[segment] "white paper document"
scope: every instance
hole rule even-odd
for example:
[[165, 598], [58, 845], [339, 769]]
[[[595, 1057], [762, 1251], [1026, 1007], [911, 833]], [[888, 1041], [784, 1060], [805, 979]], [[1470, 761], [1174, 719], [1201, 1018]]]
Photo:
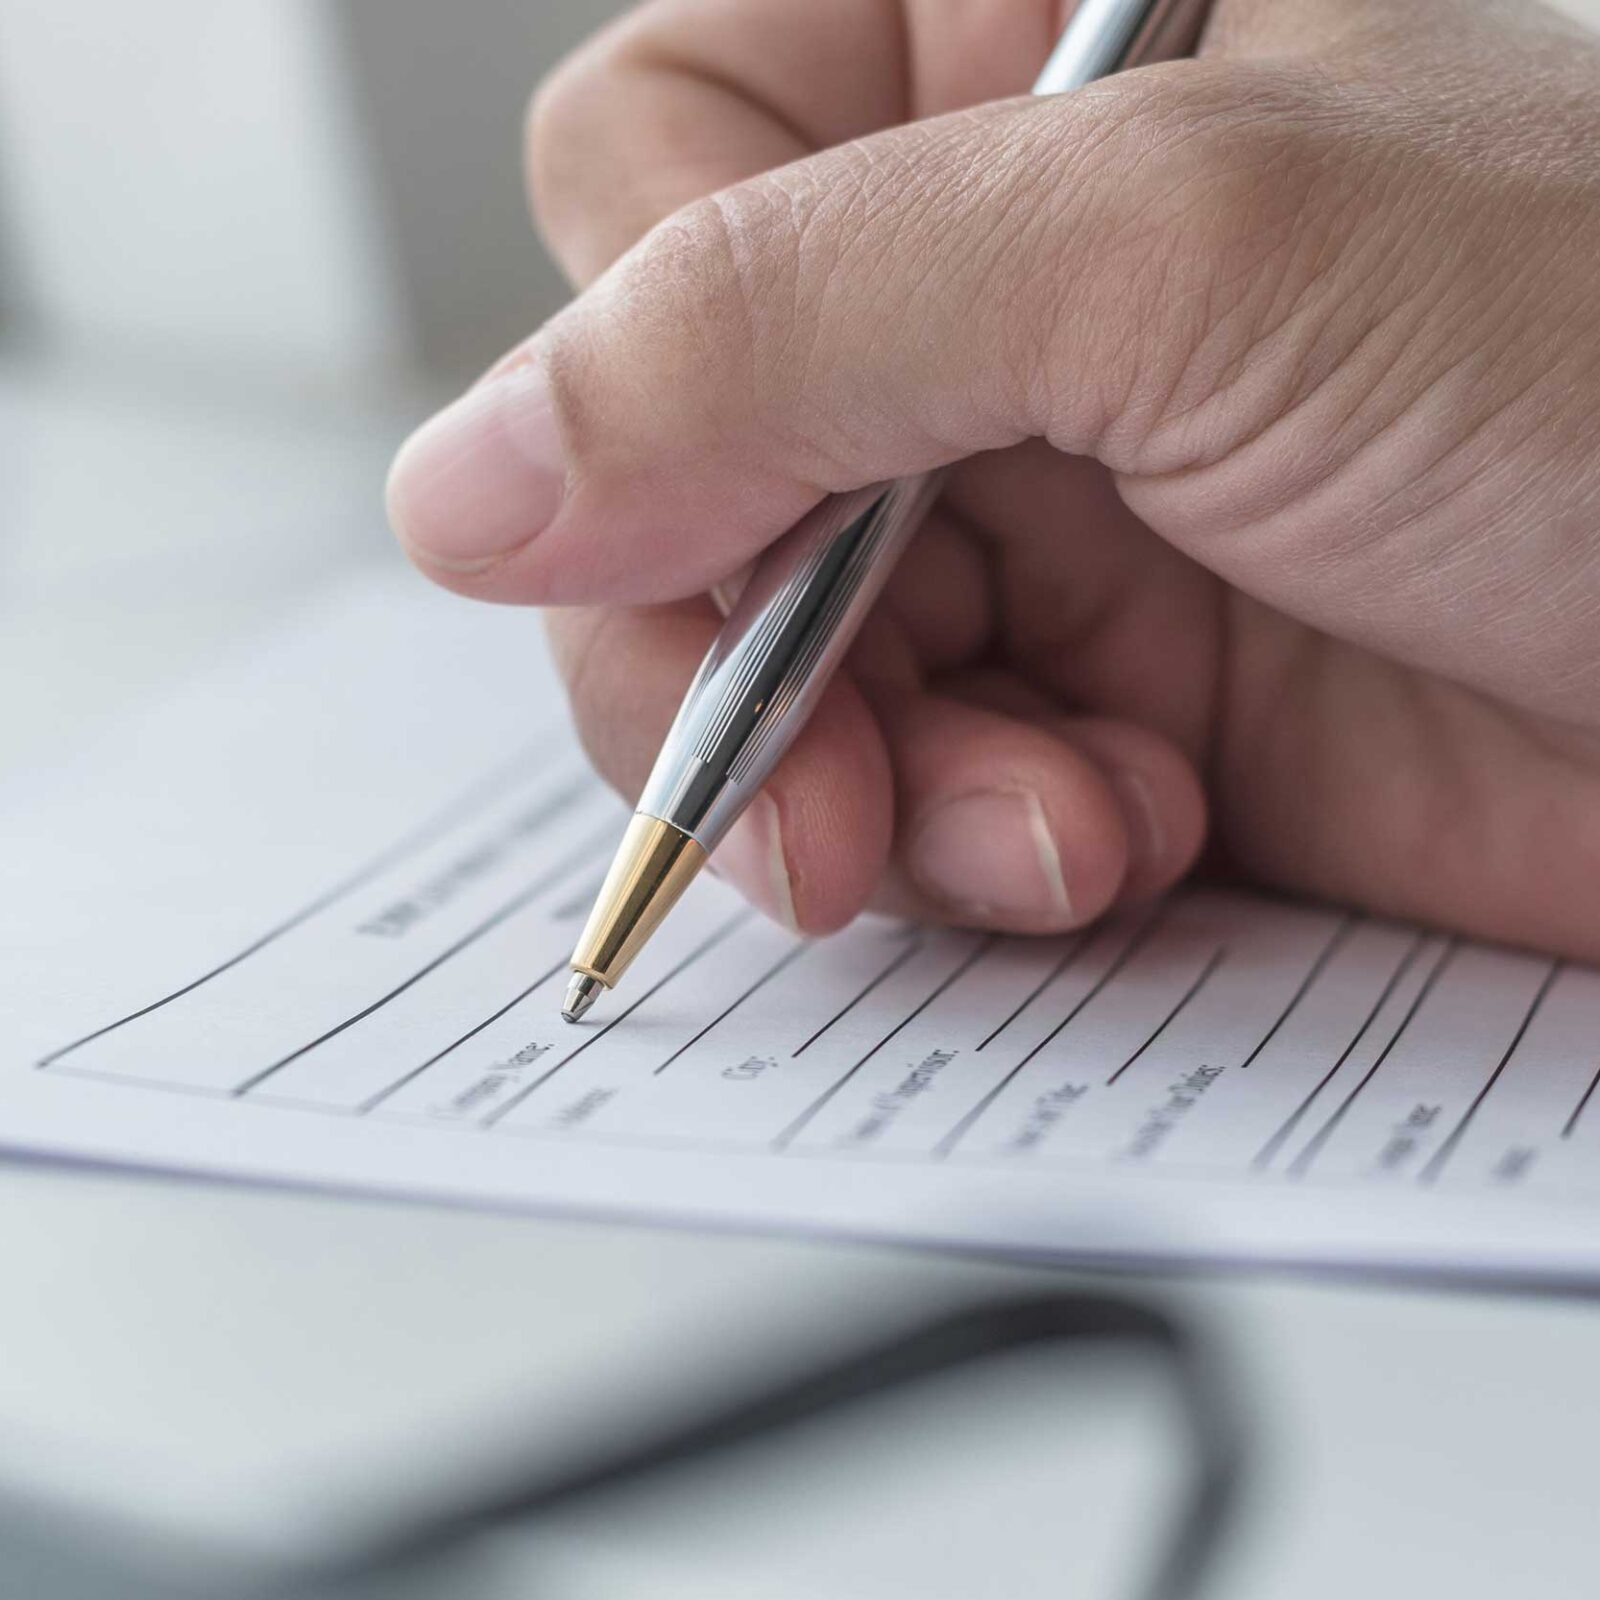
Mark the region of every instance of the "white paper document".
[[1280, 1263], [1562, 1278], [1600, 1275], [1600, 972], [1329, 908], [1216, 889], [1190, 889], [1069, 938], [1014, 940], [867, 918], [835, 938], [806, 943], [765, 922], [706, 874], [627, 975], [578, 1027], [558, 1017], [568, 957], [626, 813], [586, 769], [531, 615], [464, 605], [397, 576], [341, 592], [274, 640], [61, 770], [12, 785], [0, 816], [1, 1145], [75, 1158], [495, 1205], [845, 1234], [1066, 1257]]

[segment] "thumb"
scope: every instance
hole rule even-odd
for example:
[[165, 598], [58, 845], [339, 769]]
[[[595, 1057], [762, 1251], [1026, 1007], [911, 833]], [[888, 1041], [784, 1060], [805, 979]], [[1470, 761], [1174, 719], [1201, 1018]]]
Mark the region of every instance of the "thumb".
[[[1315, 81], [1279, 64], [1186, 63], [1134, 72], [1058, 99], [1014, 101], [887, 131], [738, 185], [669, 217], [573, 304], [404, 446], [391, 477], [391, 518], [416, 561], [448, 586], [485, 597], [544, 604], [658, 602], [702, 592], [743, 565], [822, 497], [1037, 436], [1131, 472], [1175, 471], [1264, 425], [1244, 403], [1163, 429], [1173, 398], [1194, 397], [1197, 358], [1218, 375], [1237, 367], [1274, 303], [1273, 246], [1296, 213], [1295, 161], [1285, 153]], [[1258, 406], [1271, 403], [1271, 384], [1253, 383]]]

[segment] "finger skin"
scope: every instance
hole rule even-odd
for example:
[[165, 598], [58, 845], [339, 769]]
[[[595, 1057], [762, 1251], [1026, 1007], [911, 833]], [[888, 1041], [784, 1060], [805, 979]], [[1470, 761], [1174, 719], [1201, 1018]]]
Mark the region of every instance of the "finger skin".
[[747, 177], [889, 126], [1025, 92], [1074, 7], [1070, 0], [911, 0], [911, 4], [816, 0], [648, 0], [571, 56], [537, 89], [527, 120], [527, 167], [533, 210], [549, 247], [577, 283], [587, 284], [669, 212]]
[[[819, 898], [825, 923], [874, 890], [917, 911], [1002, 927], [1056, 927], [1147, 890], [1188, 860], [1205, 820], [1195, 776], [1203, 769], [1230, 857], [1261, 878], [1483, 933], [1591, 955], [1600, 674], [1590, 621], [1600, 611], [1593, 375], [1600, 365], [1591, 276], [1600, 241], [1592, 128], [1600, 71], [1595, 44], [1535, 7], [1468, 8], [1449, 0], [1221, 0], [1202, 62], [1137, 74], [1052, 103], [1019, 102], [857, 137], [845, 148], [805, 156], [826, 101], [785, 102], [734, 59], [721, 76], [672, 21], [716, 8], [665, 0], [591, 82], [642, 72], [658, 99], [639, 143], [571, 155], [578, 92], [547, 97], [544, 144], [570, 153], [535, 180], [558, 247], [591, 290], [508, 359], [446, 428], [410, 447], [396, 468], [395, 522], [420, 566], [453, 588], [492, 599], [668, 608], [745, 566], [822, 493], [987, 451], [995, 472], [957, 475], [954, 518], [982, 526], [977, 567], [962, 539], [939, 547], [941, 582], [901, 579], [857, 650], [849, 738], [824, 744], [799, 793], [841, 794], [899, 819], [892, 853], [846, 850], [848, 882]], [[776, 801], [724, 866], [803, 925], [812, 917], [809, 851]], [[909, 114], [963, 103], [937, 42], [959, 37], [947, 5], [906, 3], [903, 51]], [[988, 656], [1044, 693], [1043, 703], [957, 718], [950, 675]], [[592, 743], [634, 749], [651, 713], [622, 695], [581, 715]], [[981, 795], [1013, 802], [1012, 821], [952, 829], [932, 857], [916, 848], [952, 806]], [[983, 893], [1040, 886], [1057, 899], [1022, 916]], [[727, 14], [776, 26], [777, 0], [723, 0]], [[883, 764], [864, 788], [838, 776], [857, 745]], [[1115, 779], [1129, 764], [1144, 770], [1153, 806]], [[637, 666], [648, 676], [665, 645], [642, 631]], [[1093, 458], [1074, 484], [1043, 459]], [[1159, 866], [1141, 876], [1135, 832]], [[942, 586], [976, 600], [963, 617]]]
[[[533, 339], [471, 413], [412, 441], [395, 468], [393, 515], [418, 564], [463, 593], [531, 603], [647, 603], [700, 592], [749, 561], [823, 495], [1035, 438], [1106, 463], [1142, 520], [1235, 588], [1302, 621], [1557, 716], [1585, 715], [1600, 669], [1580, 634], [1541, 629], [1525, 597], [1530, 571], [1550, 600], [1600, 595], [1600, 570], [1583, 538], [1599, 490], [1587, 408], [1570, 402], [1600, 359], [1589, 278], [1600, 239], [1600, 209], [1576, 199], [1595, 185], [1559, 111], [1533, 163], [1503, 129], [1527, 87], [1484, 74], [1485, 51], [1522, 48], [1532, 83], [1563, 107], [1600, 85], [1595, 46], [1534, 12], [1480, 20], [1438, 0], [1406, 8], [1438, 70], [1402, 87], [1382, 50], [1381, 8], [1357, 5], [1321, 57], [1209, 60], [1139, 70], [1048, 101], [1013, 101], [889, 129], [736, 184], [671, 215]], [[1441, 573], [1469, 607], [1437, 605]], [[1540, 514], [1529, 519], [1523, 484], [1537, 484]]]
[[[542, 603], [646, 603], [697, 593], [752, 557], [826, 493], [914, 473], [1041, 434], [1063, 449], [1171, 472], [1189, 458], [1147, 445], [1151, 396], [1173, 390], [1205, 341], [1209, 367], [1243, 359], [1252, 318], [1221, 339], [1199, 314], [1200, 298], [1240, 265], [1241, 217], [1294, 200], [1263, 197], [1259, 101], [1272, 92], [1270, 73], [1250, 92], [1259, 107], [1244, 118], [1245, 86], [1190, 65], [1178, 76], [1156, 68], [1051, 102], [1021, 101], [897, 128], [747, 182], [674, 214], [541, 332], [523, 355], [545, 388], [519, 370], [497, 395], [472, 396], [478, 450], [452, 479], [429, 478], [426, 433], [408, 447], [396, 469], [394, 515], [413, 553], [468, 547], [476, 533], [455, 484], [481, 485], [467, 509], [478, 518], [492, 482], [507, 506], [500, 524], [483, 532], [495, 560], [478, 570], [443, 562], [439, 576], [468, 592]], [[560, 455], [564, 493], [550, 516], [551, 460]], [[1229, 426], [1256, 426], [1255, 407], [1241, 403]], [[519, 542], [513, 516], [519, 496], [529, 509]], [[1248, 388], [1269, 399], [1272, 375]]]
[[801, 8], [786, 0], [650, 0], [596, 36], [541, 84], [530, 105], [526, 138], [528, 183], [535, 217], [552, 252], [578, 284], [588, 283], [662, 219], [681, 206], [764, 170], [905, 118], [904, 69], [892, 8], [849, 0], [810, 0]]

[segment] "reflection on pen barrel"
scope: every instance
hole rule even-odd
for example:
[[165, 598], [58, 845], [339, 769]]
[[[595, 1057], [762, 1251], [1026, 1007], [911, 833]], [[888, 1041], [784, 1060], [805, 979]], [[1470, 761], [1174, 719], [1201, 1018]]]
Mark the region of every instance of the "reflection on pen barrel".
[[757, 565], [689, 689], [638, 803], [639, 815], [656, 818], [689, 836], [709, 853], [764, 783], [809, 716], [892, 569], [896, 559], [937, 492], [938, 477], [931, 474], [828, 498], [791, 529]]
[[572, 957], [573, 980], [562, 1015], [578, 1021], [594, 1000], [595, 983], [611, 988], [785, 753], [854, 637], [901, 551], [939, 490], [937, 473], [829, 497], [792, 528], [762, 559], [734, 606], [680, 708]]

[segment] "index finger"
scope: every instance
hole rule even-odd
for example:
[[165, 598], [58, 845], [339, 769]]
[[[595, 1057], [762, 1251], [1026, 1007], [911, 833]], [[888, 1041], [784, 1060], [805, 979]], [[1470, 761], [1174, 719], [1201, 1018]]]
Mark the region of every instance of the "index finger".
[[660, 220], [685, 204], [774, 167], [893, 124], [1024, 91], [1037, 71], [1072, 5], [1058, 0], [1004, 0], [1000, 5], [930, 0], [649, 0], [570, 57], [535, 94], [528, 125], [528, 173], [535, 214], [553, 253], [576, 283], [586, 284]]

